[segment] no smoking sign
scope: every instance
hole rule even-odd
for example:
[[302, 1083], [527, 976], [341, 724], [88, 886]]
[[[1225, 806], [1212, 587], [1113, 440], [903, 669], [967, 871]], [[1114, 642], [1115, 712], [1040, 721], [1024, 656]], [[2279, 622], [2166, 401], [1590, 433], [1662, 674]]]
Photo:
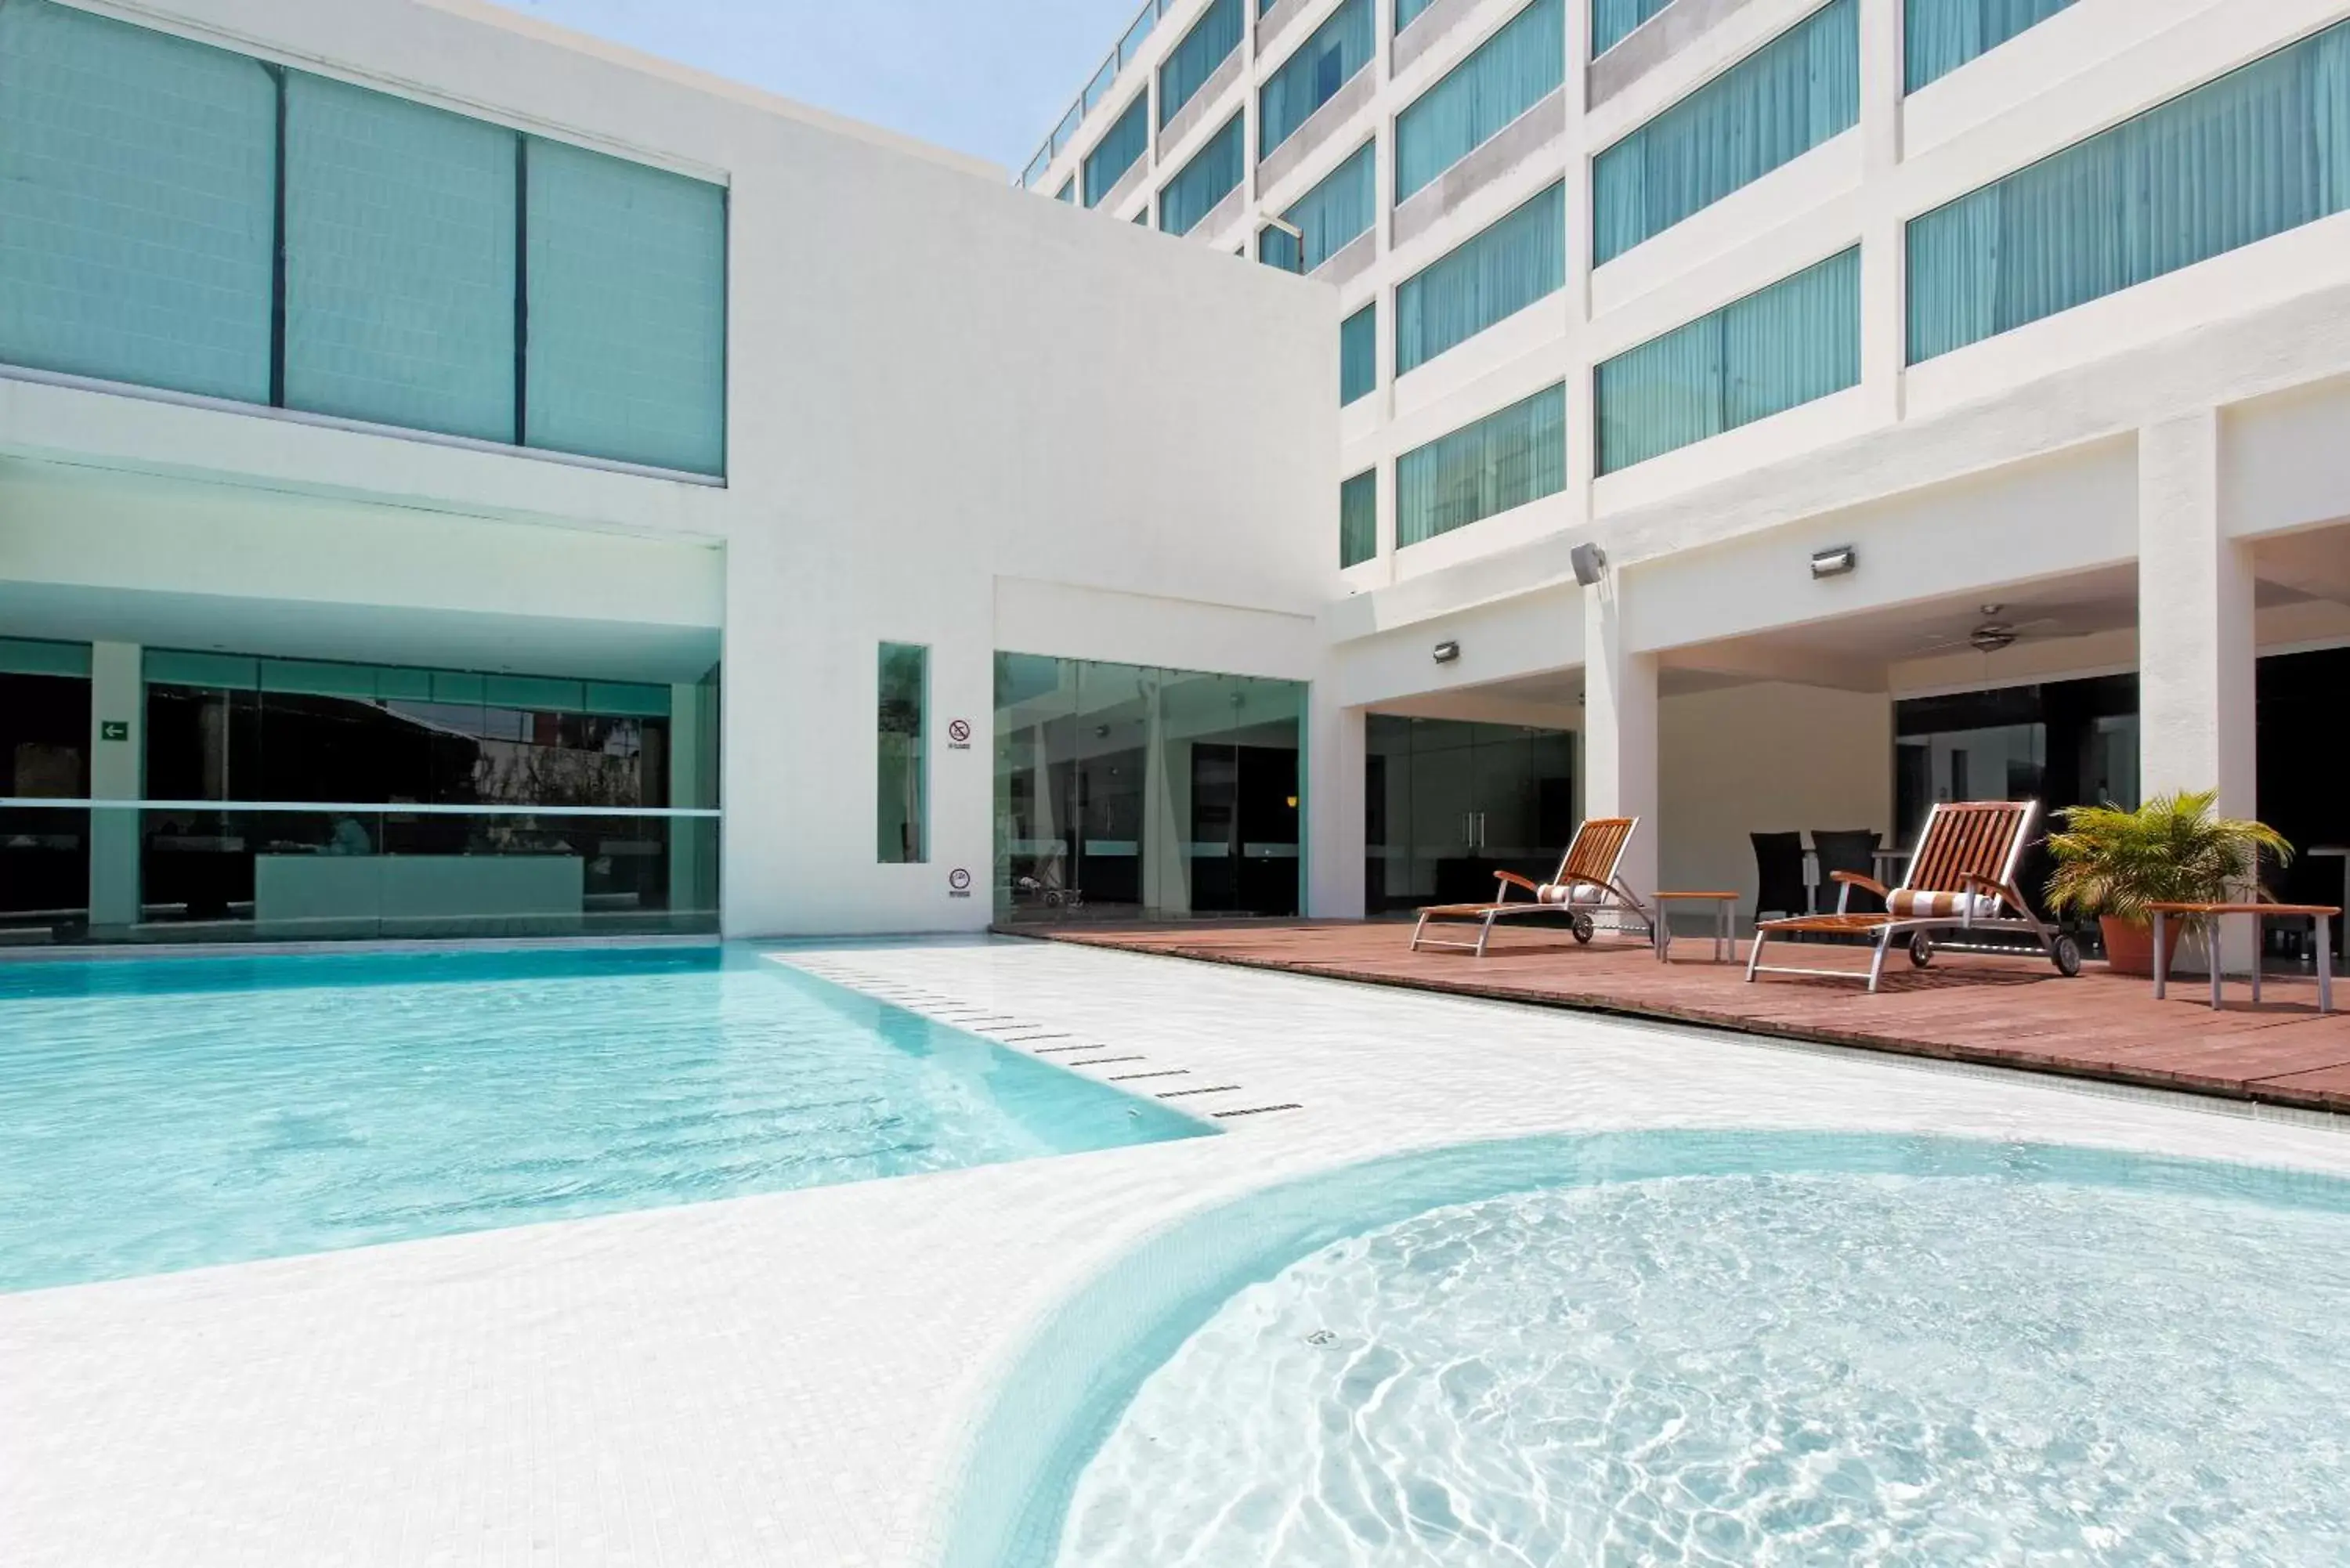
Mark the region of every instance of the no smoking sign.
[[951, 721], [947, 727], [948, 748], [953, 750], [970, 750], [972, 730], [969, 721], [959, 718]]

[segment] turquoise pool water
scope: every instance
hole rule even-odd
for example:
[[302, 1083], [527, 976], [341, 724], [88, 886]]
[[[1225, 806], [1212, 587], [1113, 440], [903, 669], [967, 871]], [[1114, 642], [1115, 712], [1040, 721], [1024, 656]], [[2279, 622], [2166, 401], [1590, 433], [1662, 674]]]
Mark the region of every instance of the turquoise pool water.
[[2350, 1312], [2350, 1183], [2284, 1173], [2068, 1149], [1814, 1135], [1660, 1133], [1527, 1140], [1403, 1157], [1290, 1184], [1181, 1223], [1119, 1262], [1058, 1313], [1005, 1385], [969, 1463], [951, 1563], [1129, 1568], [1522, 1568], [1528, 1564], [2335, 1564], [2350, 1560], [2339, 1480], [2350, 1459], [2350, 1366], [2338, 1343]]
[[1212, 1129], [1163, 1107], [743, 951], [675, 949], [516, 951], [0, 965], [0, 1289], [17, 1290], [1204, 1135]]

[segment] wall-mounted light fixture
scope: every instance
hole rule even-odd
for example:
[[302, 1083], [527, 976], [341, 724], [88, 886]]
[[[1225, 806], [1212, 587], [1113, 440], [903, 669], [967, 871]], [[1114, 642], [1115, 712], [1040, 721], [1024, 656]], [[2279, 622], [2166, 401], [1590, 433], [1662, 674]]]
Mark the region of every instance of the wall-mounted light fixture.
[[1850, 545], [1843, 545], [1817, 552], [1810, 558], [1811, 575], [1815, 579], [1825, 579], [1850, 574], [1856, 569], [1856, 547]]
[[1291, 240], [1295, 247], [1295, 262], [1293, 266], [1284, 270], [1292, 270], [1302, 275], [1304, 270], [1305, 236], [1302, 228], [1281, 218], [1266, 217], [1261, 221], [1260, 234], [1268, 230], [1280, 233]]
[[1570, 554], [1573, 571], [1579, 585], [1586, 587], [1596, 586], [1602, 579], [1607, 563], [1606, 555], [1597, 545], [1586, 542], [1574, 547]]
[[1433, 660], [1440, 666], [1457, 661], [1461, 656], [1461, 646], [1457, 640], [1446, 640], [1436, 645], [1433, 650]]

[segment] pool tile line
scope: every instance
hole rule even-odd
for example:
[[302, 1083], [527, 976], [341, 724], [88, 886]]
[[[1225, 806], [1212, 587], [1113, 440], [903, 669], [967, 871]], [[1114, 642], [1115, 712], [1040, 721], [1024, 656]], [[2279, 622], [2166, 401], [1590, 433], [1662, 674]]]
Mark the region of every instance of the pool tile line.
[[[886, 978], [861, 964], [843, 961], [832, 956], [770, 954], [769, 958], [923, 1017], [1031, 1055], [1062, 1057], [1054, 1065], [1075, 1069], [1149, 1063], [1152, 1057], [1144, 1053], [1088, 1056], [1084, 1054], [1117, 1051], [1117, 1045], [1109, 1042], [1076, 1040], [1076, 1032], [1051, 1028], [1047, 1023], [1016, 1014], [975, 1006], [972, 1002]], [[1115, 1083], [1191, 1075], [1189, 1068], [1154, 1066], [1151, 1071], [1104, 1075], [1102, 1082]], [[1156, 1093], [1160, 1099], [1245, 1092], [1241, 1085], [1225, 1085]], [[1303, 1107], [1293, 1103], [1211, 1115], [1223, 1118]], [[1039, 1044], [1040, 1041], [1071, 1041], [1065, 1044]]]

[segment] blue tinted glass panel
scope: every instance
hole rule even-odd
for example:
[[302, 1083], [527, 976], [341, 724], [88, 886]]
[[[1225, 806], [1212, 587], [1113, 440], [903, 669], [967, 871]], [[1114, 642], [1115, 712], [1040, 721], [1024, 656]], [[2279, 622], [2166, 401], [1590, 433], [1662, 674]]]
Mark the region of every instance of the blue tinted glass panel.
[[1394, 30], [1399, 36], [1416, 19], [1434, 4], [1434, 0], [1395, 0]]
[[1301, 271], [1313, 272], [1339, 250], [1369, 230], [1376, 215], [1377, 193], [1374, 143], [1368, 142], [1283, 214], [1285, 221], [1296, 226], [1304, 234]]
[[1860, 253], [1855, 248], [1605, 362], [1596, 371], [1599, 472], [1609, 473], [1858, 384], [1860, 376]]
[[1258, 238], [1258, 260], [1279, 270], [1298, 273], [1304, 272], [1302, 246], [1296, 237], [1269, 224], [1261, 230]]
[[1159, 16], [1159, 0], [1147, 0], [1121, 40], [1117, 58], [1118, 66], [1121, 69], [1133, 59], [1143, 43], [1154, 29]]
[[1371, 60], [1374, 40], [1371, 0], [1347, 0], [1280, 67], [1261, 88], [1259, 156], [1262, 160], [1294, 134], [1310, 116]]
[[1907, 0], [1905, 36], [1907, 89], [1915, 91], [2071, 5], [2075, 0]]
[[1565, 468], [1565, 389], [1562, 383], [1399, 457], [1397, 463], [1397, 545], [1402, 548], [1564, 490]]
[[1561, 86], [1564, 77], [1565, 0], [1536, 0], [1398, 116], [1396, 125], [1396, 201], [1401, 202]]
[[502, 441], [515, 440], [515, 337], [518, 139], [513, 131], [324, 78], [289, 72], [286, 82], [285, 393], [287, 406], [312, 411]]
[[1139, 94], [1083, 161], [1084, 202], [1089, 208], [1098, 205], [1115, 187], [1120, 178], [1142, 157], [1149, 141], [1147, 94]]
[[1602, 265], [1857, 124], [1859, 96], [1857, 0], [1830, 0], [1829, 4], [1598, 155], [1594, 161], [1594, 259]]
[[1666, 7], [1671, 0], [1592, 0], [1592, 51], [1595, 57], [1609, 49]]
[[1236, 113], [1159, 192], [1159, 228], [1172, 234], [1188, 234], [1225, 196], [1239, 186], [1245, 170], [1243, 117]]
[[254, 402], [269, 401], [276, 96], [271, 75], [253, 60], [38, 0], [15, 0], [0, 8], [0, 358], [21, 366]]
[[1217, 0], [1170, 53], [1159, 70], [1159, 124], [1165, 127], [1241, 44], [1244, 24], [1241, 0]]
[[1563, 287], [1565, 276], [1564, 184], [1555, 184], [1398, 287], [1396, 297], [1397, 374], [1400, 376]]
[[1370, 559], [1377, 554], [1377, 470], [1368, 470], [1342, 483], [1340, 500], [1340, 563], [1343, 569]]
[[725, 448], [727, 204], [722, 187], [559, 143], [533, 140], [528, 146], [528, 315], [525, 440], [535, 447], [712, 475], [723, 472]]
[[2341, 24], [2248, 66], [1913, 221], [1907, 231], [1909, 285], [1908, 358], [1915, 364], [2350, 208], [2350, 24]]
[[1377, 382], [1376, 304], [1365, 306], [1341, 323], [1341, 406], [1350, 404], [1375, 390]]

